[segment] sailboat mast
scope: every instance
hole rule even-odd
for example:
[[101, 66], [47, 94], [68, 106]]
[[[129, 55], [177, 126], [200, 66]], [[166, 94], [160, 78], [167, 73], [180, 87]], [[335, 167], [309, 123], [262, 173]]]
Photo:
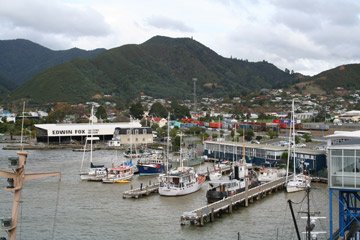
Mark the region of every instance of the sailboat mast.
[[170, 129], [170, 113], [168, 113], [167, 124], [168, 124], [167, 127], [167, 145], [166, 160], [167, 161], [166, 164], [166, 173], [168, 173], [169, 159], [169, 137], [170, 133], [169, 135]]
[[[293, 168], [294, 173], [293, 176], [295, 180], [296, 170], [296, 166], [295, 159], [296, 159], [295, 152], [295, 124], [294, 103], [294, 98], [292, 101], [292, 120], [291, 118], [292, 126], [292, 141], [293, 147], [292, 145], [293, 151], [293, 158], [294, 170]], [[289, 142], [289, 145], [291, 145], [291, 142]]]
[[180, 147], [179, 151], [180, 159], [180, 167], [183, 168], [183, 164], [182, 153], [182, 133], [180, 130]]
[[90, 161], [92, 164], [93, 153], [92, 149], [93, 151], [93, 126], [94, 110], [94, 106], [92, 106], [91, 111], [91, 120], [90, 118], [91, 123], [91, 127], [90, 132], [91, 130], [90, 139], [90, 149], [91, 147], [90, 156]]

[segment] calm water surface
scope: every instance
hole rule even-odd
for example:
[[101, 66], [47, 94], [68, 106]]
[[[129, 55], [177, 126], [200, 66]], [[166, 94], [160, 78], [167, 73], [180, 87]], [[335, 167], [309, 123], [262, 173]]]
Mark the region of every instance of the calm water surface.
[[[230, 215], [226, 214], [221, 218], [216, 218], [215, 222], [201, 227], [187, 225], [182, 227], [179, 221], [182, 213], [198, 208], [206, 204], [206, 186], [196, 193], [180, 197], [162, 197], [156, 194], [138, 199], [122, 199], [122, 193], [130, 188], [130, 184], [106, 184], [80, 181], [79, 173], [82, 157], [82, 153], [69, 150], [45, 150], [38, 151], [28, 150], [29, 155], [26, 167], [26, 172], [60, 171], [62, 175], [60, 182], [54, 177], [26, 182], [22, 194], [22, 207], [20, 212], [17, 239], [159, 239], [163, 238], [177, 240], [184, 239], [238, 239], [238, 231], [241, 239], [295, 239], [293, 223], [287, 202], [289, 198], [296, 202], [300, 202], [305, 197], [303, 192], [288, 194], [282, 191], [254, 203], [247, 208], [242, 207]], [[311, 206], [315, 211], [321, 211], [321, 216], [328, 216], [328, 195], [326, 185], [318, 184], [311, 194], [312, 199]], [[6, 217], [11, 216], [12, 194], [1, 189], [7, 185], [5, 179], [0, 179], [0, 217]], [[118, 162], [122, 153], [114, 151], [94, 151], [93, 155], [94, 163], [106, 163], [110, 165], [112, 161]], [[16, 155], [16, 151], [10, 151], [0, 150], [0, 169], [7, 169], [7, 157]], [[156, 177], [141, 177], [136, 175], [131, 183], [134, 187], [156, 180]], [[328, 231], [328, 218], [318, 223], [316, 229], [320, 231]], [[302, 204], [294, 205], [295, 213], [307, 207], [305, 200]], [[304, 228], [305, 220], [299, 219], [298, 223], [301, 232]], [[325, 234], [318, 239], [326, 239], [329, 234]], [[5, 232], [0, 229], [0, 236], [6, 236]], [[207, 169], [205, 165], [200, 167]]]

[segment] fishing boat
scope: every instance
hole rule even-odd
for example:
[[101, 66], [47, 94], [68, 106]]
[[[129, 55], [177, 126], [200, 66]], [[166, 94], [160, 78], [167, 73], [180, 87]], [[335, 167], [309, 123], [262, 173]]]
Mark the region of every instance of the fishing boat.
[[[245, 145], [243, 145], [243, 150], [242, 157], [241, 161], [236, 161], [232, 168], [232, 172], [228, 179], [223, 179], [211, 181], [208, 182], [208, 189], [206, 193], [207, 202], [211, 203], [219, 201], [228, 197], [247, 190], [247, 189], [255, 187], [260, 184], [257, 177], [257, 173], [253, 169], [251, 164], [247, 164], [245, 158]], [[243, 137], [243, 143], [245, 143], [245, 139]]]
[[[102, 181], [102, 180], [106, 175], [106, 169], [104, 165], [94, 165], [93, 162], [93, 141], [99, 140], [99, 138], [97, 137], [93, 137], [93, 129], [94, 113], [94, 107], [92, 107], [91, 112], [90, 121], [91, 129], [91, 136], [86, 138], [85, 141], [85, 145], [83, 149], [84, 149], [81, 165], [80, 172], [80, 176], [81, 180], [88, 181]], [[86, 170], [83, 170], [83, 164], [85, 159], [86, 151], [84, 151], [88, 148], [86, 146], [88, 141], [90, 141], [90, 160], [89, 158], [90, 164], [90, 168]]]
[[[155, 153], [145, 157], [144, 157], [138, 160], [137, 165], [136, 164], [138, 171], [139, 175], [154, 175], [164, 173], [167, 166], [164, 157], [162, 153]], [[169, 168], [171, 167], [170, 165]]]
[[[140, 176], [143, 175], [154, 175], [161, 174], [167, 172], [167, 169], [170, 169], [172, 165], [170, 164], [168, 160], [169, 156], [169, 140], [170, 128], [168, 123], [167, 134], [167, 146], [166, 159], [165, 159], [163, 150], [159, 150], [145, 151], [149, 154], [146, 154], [141, 158], [138, 160], [137, 165], [138, 172]], [[169, 124], [170, 120], [168, 117], [168, 122]]]
[[[199, 190], [207, 178], [203, 175], [200, 175], [196, 173], [193, 167], [185, 166], [183, 164], [181, 153], [181, 134], [180, 137], [180, 166], [175, 169], [169, 170], [169, 140], [167, 140], [167, 146], [166, 163], [167, 161], [166, 170], [166, 174], [160, 174], [159, 179], [159, 187], [158, 191], [161, 196], [178, 196], [190, 194], [195, 192]], [[170, 118], [170, 113], [168, 116], [168, 123]], [[168, 125], [168, 136], [169, 134], [169, 123]]]
[[256, 172], [251, 169], [250, 165], [244, 164], [237, 164], [233, 167], [233, 171], [228, 179], [213, 180], [208, 182], [208, 189], [206, 193], [207, 202], [212, 203], [244, 191], [248, 188], [252, 188], [258, 186], [260, 183], [257, 178]]
[[166, 174], [159, 175], [159, 194], [162, 196], [177, 196], [186, 195], [198, 191], [201, 187], [205, 181], [205, 175], [200, 175], [196, 173], [193, 167], [186, 167], [182, 166], [170, 171]]
[[259, 169], [258, 174], [258, 178], [259, 182], [264, 183], [274, 181], [286, 175], [286, 171], [285, 169], [269, 167], [263, 167]]
[[130, 166], [126, 165], [122, 165], [120, 166], [107, 169], [106, 170], [106, 177], [102, 178], [102, 182], [105, 183], [129, 183], [132, 178], [134, 174], [133, 168]]
[[304, 168], [304, 164], [300, 164], [302, 165], [300, 167], [302, 172], [298, 174], [296, 174], [296, 164], [295, 143], [295, 129], [294, 104], [294, 100], [292, 100], [292, 105], [291, 120], [289, 132], [289, 143], [292, 142], [295, 144], [289, 144], [288, 149], [287, 171], [286, 177], [288, 178], [289, 172], [289, 167], [291, 155], [293, 158], [293, 167], [294, 171], [293, 176], [291, 179], [287, 179], [286, 184], [286, 190], [287, 192], [291, 192], [304, 191], [305, 189], [310, 187], [311, 183], [311, 177], [306, 174], [305, 173]]

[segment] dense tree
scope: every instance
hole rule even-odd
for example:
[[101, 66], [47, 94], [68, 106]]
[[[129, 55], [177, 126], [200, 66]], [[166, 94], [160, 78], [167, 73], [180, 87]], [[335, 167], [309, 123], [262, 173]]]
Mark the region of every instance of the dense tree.
[[316, 123], [317, 122], [324, 122], [326, 118], [329, 118], [329, 116], [326, 111], [325, 109], [320, 109], [320, 110], [317, 115], [316, 115], [314, 119]]
[[159, 102], [155, 102], [151, 107], [149, 113], [150, 116], [154, 116], [164, 118], [166, 118], [168, 114], [168, 110]]
[[246, 130], [245, 135], [245, 140], [250, 141], [251, 141], [254, 136], [254, 131], [250, 128]]
[[171, 106], [172, 110], [172, 114], [171, 115], [172, 119], [180, 119], [186, 117], [190, 117], [190, 110], [185, 106], [180, 105], [176, 100], [173, 100]]
[[99, 106], [97, 109], [96, 114], [95, 112], [95, 116], [99, 119], [103, 119], [103, 120], [107, 119], [108, 116], [107, 115], [106, 109], [102, 106]]
[[274, 129], [269, 129], [267, 133], [268, 136], [269, 134], [270, 139], [274, 139], [274, 138], [278, 137], [278, 132], [273, 130]]
[[141, 103], [139, 102], [136, 103], [131, 105], [129, 111], [130, 114], [133, 118], [138, 119], [142, 119], [144, 114], [144, 109]]

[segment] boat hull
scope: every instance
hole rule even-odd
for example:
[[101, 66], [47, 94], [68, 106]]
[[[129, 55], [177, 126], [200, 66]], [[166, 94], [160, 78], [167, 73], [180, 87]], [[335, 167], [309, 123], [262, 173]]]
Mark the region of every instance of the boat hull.
[[164, 186], [160, 186], [159, 189], [159, 194], [162, 196], [180, 196], [189, 194], [193, 193], [197, 191], [201, 188], [202, 184], [196, 183], [195, 183], [190, 186], [185, 187], [181, 188], [179, 187], [174, 187], [168, 186], [170, 187]]
[[131, 176], [121, 177], [105, 178], [102, 179], [102, 182], [105, 183], [109, 184], [120, 183], [129, 183], [132, 178], [133, 175], [129, 175]]
[[138, 173], [140, 175], [153, 175], [160, 174], [165, 172], [165, 165], [161, 164], [140, 164], [142, 165], [137, 165]]

